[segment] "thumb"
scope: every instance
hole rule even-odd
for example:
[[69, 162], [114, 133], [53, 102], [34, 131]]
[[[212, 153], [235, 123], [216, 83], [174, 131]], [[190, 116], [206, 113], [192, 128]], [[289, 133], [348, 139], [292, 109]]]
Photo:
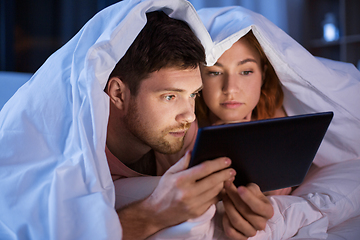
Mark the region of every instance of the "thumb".
[[182, 158], [171, 167], [167, 170], [165, 174], [170, 173], [176, 173], [184, 170], [187, 169], [188, 166], [191, 158], [191, 152], [189, 149]]

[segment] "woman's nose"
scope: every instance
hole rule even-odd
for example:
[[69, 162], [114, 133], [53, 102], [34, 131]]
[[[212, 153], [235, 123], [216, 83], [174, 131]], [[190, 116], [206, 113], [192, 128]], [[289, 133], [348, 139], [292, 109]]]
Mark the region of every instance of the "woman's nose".
[[233, 93], [237, 93], [239, 91], [238, 80], [233, 74], [229, 74], [225, 76], [223, 84], [223, 88], [222, 90], [225, 95], [231, 94]]

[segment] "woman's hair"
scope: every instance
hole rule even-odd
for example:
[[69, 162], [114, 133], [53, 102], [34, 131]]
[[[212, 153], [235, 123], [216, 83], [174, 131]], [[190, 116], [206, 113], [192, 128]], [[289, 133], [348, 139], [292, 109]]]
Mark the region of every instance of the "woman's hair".
[[[265, 71], [259, 102], [253, 110], [252, 115], [252, 119], [255, 120], [265, 119], [274, 117], [276, 110], [282, 106], [283, 100], [283, 93], [279, 79], [276, 74], [274, 69], [267, 58], [262, 48], [256, 38], [251, 31], [241, 38], [244, 39], [259, 53], [261, 61], [261, 67], [262, 71]], [[210, 124], [209, 119], [209, 110], [200, 93], [200, 97], [196, 98], [196, 115], [199, 122], [199, 126], [205, 126]]]
[[180, 69], [196, 68], [200, 65], [205, 64], [205, 51], [199, 40], [192, 31], [188, 25], [183, 21], [171, 18], [162, 11], [157, 11], [146, 13], [147, 19], [147, 23], [138, 35], [125, 54], [116, 65], [109, 77], [109, 79], [113, 77], [119, 77], [129, 88], [132, 95], [136, 95], [141, 81], [146, 78], [151, 73], [166, 67], [174, 67]]

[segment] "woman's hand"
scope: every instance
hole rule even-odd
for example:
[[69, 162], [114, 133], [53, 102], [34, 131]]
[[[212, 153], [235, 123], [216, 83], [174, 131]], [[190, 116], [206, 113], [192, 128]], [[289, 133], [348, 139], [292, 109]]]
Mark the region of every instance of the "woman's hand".
[[245, 187], [243, 186], [236, 188], [232, 182], [226, 182], [224, 185], [225, 189], [225, 193], [223, 197], [225, 212], [223, 219], [223, 224], [226, 235], [232, 239], [246, 239], [249, 237], [255, 236], [257, 231], [265, 229], [267, 220], [273, 216], [274, 212], [272, 205], [256, 184], [252, 183]]

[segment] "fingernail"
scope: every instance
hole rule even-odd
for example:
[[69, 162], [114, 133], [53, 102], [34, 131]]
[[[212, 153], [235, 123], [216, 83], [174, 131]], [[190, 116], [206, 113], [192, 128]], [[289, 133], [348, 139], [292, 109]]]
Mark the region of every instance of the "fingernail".
[[242, 195], [245, 191], [244, 187], [242, 186], [240, 186], [240, 188], [239, 186], [237, 190], [240, 195]]
[[235, 177], [231, 177], [226, 181], [232, 183], [235, 179]]
[[236, 171], [235, 170], [231, 170], [230, 173], [231, 176], [235, 176], [236, 175]]
[[233, 181], [228, 180], [230, 181], [225, 181], [224, 183], [224, 187], [229, 188], [231, 186], [231, 182]]
[[225, 158], [225, 163], [226, 165], [230, 165], [231, 164], [231, 160], [229, 158]]

